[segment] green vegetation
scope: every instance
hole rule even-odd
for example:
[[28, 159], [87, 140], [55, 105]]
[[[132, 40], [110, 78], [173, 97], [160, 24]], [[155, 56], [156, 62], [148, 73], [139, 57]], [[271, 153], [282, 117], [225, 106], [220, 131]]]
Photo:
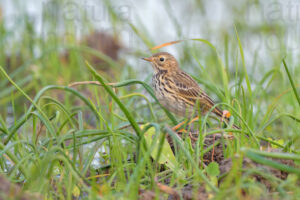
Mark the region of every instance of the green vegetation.
[[[138, 16], [132, 21], [124, 19], [112, 2], [104, 0], [103, 7], [108, 16], [112, 31], [111, 37], [107, 34], [95, 36], [93, 22], [84, 18], [84, 11], [78, 10], [84, 31], [81, 40], [75, 36], [78, 21], [68, 19], [55, 14], [66, 12], [66, 2], [52, 0], [53, 6], [43, 12], [42, 23], [42, 33], [37, 33], [34, 19], [23, 9], [19, 0], [13, 3], [19, 11], [12, 27], [7, 27], [5, 18], [0, 18], [0, 198], [13, 199], [32, 194], [38, 199], [135, 199], [152, 197], [182, 199], [212, 198], [219, 199], [300, 199], [300, 100], [299, 81], [300, 73], [299, 52], [289, 50], [285, 38], [285, 25], [274, 20], [271, 24], [267, 19], [258, 24], [250, 24], [245, 17], [249, 12], [248, 2], [240, 3], [237, 8], [234, 2], [227, 1], [232, 13], [232, 24], [216, 34], [207, 27], [207, 35], [218, 37], [214, 42], [208, 38], [187, 38], [168, 0], [161, 4], [169, 17], [167, 22], [172, 24], [178, 40], [184, 38], [181, 42], [155, 51], [177, 50], [181, 68], [191, 74], [209, 95], [223, 108], [232, 112], [231, 122], [240, 126], [239, 130], [224, 126], [211, 115], [202, 116], [195, 124], [193, 133], [201, 133], [191, 137], [191, 127], [184, 127], [188, 134], [174, 132], [171, 127], [184, 120], [175, 116], [159, 105], [150, 86], [151, 66], [139, 59], [152, 53], [149, 49], [159, 44], [159, 36], [150, 36], [149, 29]], [[259, 42], [264, 43], [275, 31], [277, 48], [254, 48], [250, 38], [259, 31]], [[127, 27], [132, 41], [139, 41], [128, 46], [119, 45], [121, 27]], [[200, 13], [202, 22], [209, 19], [205, 13], [205, 2], [191, 3]], [[114, 45], [102, 49], [89, 44], [89, 40], [95, 43], [107, 42]], [[253, 1], [250, 9], [267, 10], [267, 5]], [[9, 193], [3, 184], [20, 188], [21, 192]], [[90, 81], [90, 84], [69, 85], [79, 81]], [[58, 26], [64, 28], [56, 32]]]

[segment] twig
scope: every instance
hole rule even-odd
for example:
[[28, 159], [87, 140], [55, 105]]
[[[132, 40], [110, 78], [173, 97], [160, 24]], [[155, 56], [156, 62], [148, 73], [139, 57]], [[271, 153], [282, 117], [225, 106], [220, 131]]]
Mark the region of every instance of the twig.
[[[69, 84], [68, 87], [72, 87], [80, 85], [86, 85], [90, 84], [102, 86], [102, 84], [98, 81], [80, 81], [78, 82], [74, 82]], [[112, 86], [116, 84], [114, 83], [108, 83], [106, 84]]]
[[163, 184], [158, 182], [157, 177], [155, 177], [155, 181], [157, 186], [160, 191], [173, 196], [173, 198], [177, 200], [177, 199], [179, 200], [180, 198], [179, 194], [175, 189]]

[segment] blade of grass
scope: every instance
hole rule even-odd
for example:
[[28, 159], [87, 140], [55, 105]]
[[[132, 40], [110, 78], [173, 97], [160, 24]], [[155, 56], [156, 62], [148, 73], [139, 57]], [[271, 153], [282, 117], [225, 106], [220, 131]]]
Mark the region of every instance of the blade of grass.
[[294, 94], [298, 102], [299, 106], [300, 106], [300, 98], [295, 86], [295, 85], [291, 76], [288, 68], [284, 58], [283, 57], [282, 61], [286, 71], [291, 85], [293, 89]]
[[120, 100], [115, 94], [111, 88], [106, 84], [105, 83], [103, 79], [95, 70], [87, 61], [86, 63], [89, 69], [93, 75], [102, 85], [105, 89], [110, 95], [118, 105], [120, 108], [124, 113], [130, 123], [138, 136], [141, 137], [142, 137], [142, 133], [141, 130], [131, 114]]
[[280, 163], [272, 160], [267, 159], [262, 156], [247, 149], [241, 148], [241, 151], [244, 151], [246, 156], [252, 160], [258, 163], [269, 166], [276, 169], [286, 172], [290, 173], [294, 173], [300, 176], [300, 170], [296, 168], [286, 165]]
[[[160, 104], [155, 95], [152, 88], [146, 83], [143, 81], [142, 81], [135, 79], [131, 79], [127, 80], [115, 83], [112, 83], [108, 84], [112, 87], [116, 87], [115, 88], [119, 87], [128, 86], [134, 84], [138, 84], [142, 85], [151, 96], [161, 107], [172, 122], [174, 125], [178, 124], [178, 123], [175, 117], [164, 107]], [[102, 84], [97, 81], [85, 81], [81, 82], [77, 82], [69, 84], [70, 88], [72, 86], [84, 84], [93, 84], [102, 86]]]
[[247, 151], [255, 153], [259, 155], [272, 158], [283, 159], [295, 160], [300, 161], [300, 156], [296, 154], [289, 153], [273, 152], [269, 152], [263, 151], [252, 149], [248, 149]]
[[[10, 151], [6, 151], [8, 152], [5, 152], [8, 157], [16, 164], [18, 163], [19, 159], [20, 158], [18, 158]], [[26, 178], [30, 177], [29, 176], [29, 175], [22, 164], [21, 166], [20, 164], [19, 168], [21, 172], [24, 176]], [[0, 150], [4, 150], [6, 147], [1, 141], [0, 144]]]
[[178, 145], [185, 155], [194, 168], [197, 173], [202, 179], [214, 192], [218, 193], [219, 191], [219, 189], [214, 186], [199, 168], [199, 164], [197, 164], [188, 151], [182, 143], [175, 132], [171, 129], [167, 127], [165, 127], [165, 129], [167, 132]]
[[[40, 108], [35, 102], [35, 101], [30, 98], [17, 84], [13, 81], [2, 67], [3, 66], [0, 66], [0, 70], [4, 76], [8, 79], [10, 83], [16, 87], [18, 91], [20, 91], [26, 98], [27, 99], [32, 103], [33, 107], [35, 107], [41, 115], [45, 120], [44, 123], [51, 129], [49, 129], [51, 134], [55, 134], [54, 128], [50, 122], [47, 116]], [[10, 138], [10, 137], [10, 134], [5, 142], [6, 145]]]
[[[80, 98], [91, 110], [95, 115], [98, 118], [97, 112], [93, 109], [93, 107], [86, 97], [85, 97], [77, 91], [71, 88], [63, 86], [59, 86], [52, 85], [44, 87], [42, 90], [41, 89], [35, 97], [33, 101], [36, 104], [41, 97], [46, 91], [54, 89], [63, 90], [67, 91]], [[26, 121], [30, 115], [34, 107], [34, 104], [32, 104], [27, 111], [21, 118], [17, 120], [16, 124], [9, 128], [9, 134], [5, 141], [5, 144], [7, 144], [16, 132]]]
[[251, 99], [252, 95], [252, 91], [251, 86], [248, 75], [245, 63], [244, 54], [241, 42], [236, 28], [235, 26], [235, 31], [239, 46], [241, 56], [243, 67], [245, 78], [248, 90], [250, 97]]

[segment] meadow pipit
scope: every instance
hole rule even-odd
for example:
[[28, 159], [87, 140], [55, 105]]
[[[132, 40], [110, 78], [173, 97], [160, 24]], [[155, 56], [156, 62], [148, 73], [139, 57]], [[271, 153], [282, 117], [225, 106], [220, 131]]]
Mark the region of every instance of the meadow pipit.
[[[180, 116], [195, 117], [191, 115], [199, 113], [194, 111], [197, 107], [196, 103], [199, 102], [198, 109], [200, 106], [201, 114], [204, 115], [215, 105], [212, 99], [203, 91], [195, 80], [190, 76], [179, 68], [177, 60], [170, 54], [165, 52], [160, 52], [162, 53], [157, 53], [152, 56], [147, 58], [142, 58], [145, 60], [151, 62], [154, 72], [152, 79], [152, 85], [156, 96], [159, 102], [170, 111]], [[211, 111], [222, 119], [228, 120], [230, 113], [227, 111], [222, 111], [220, 108], [216, 107]], [[237, 127], [234, 125], [235, 129]]]

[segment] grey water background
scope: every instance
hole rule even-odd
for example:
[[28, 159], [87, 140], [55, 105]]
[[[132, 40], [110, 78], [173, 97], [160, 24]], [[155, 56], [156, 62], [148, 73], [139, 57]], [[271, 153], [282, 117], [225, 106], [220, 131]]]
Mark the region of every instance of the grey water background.
[[[239, 32], [240, 38], [243, 45], [247, 67], [252, 66], [254, 54], [258, 55], [257, 64], [269, 69], [273, 65], [271, 56], [283, 56], [287, 55], [292, 56], [294, 61], [298, 62], [300, 43], [300, 0], [269, 0], [261, 1], [257, 4], [253, 1], [216, 0], [204, 1], [195, 1], [191, 0], [183, 1], [166, 1], [152, 0], [136, 1], [130, 0], [118, 1], [114, 0], [110, 3], [120, 19], [133, 24], [145, 32], [151, 41], [158, 45], [159, 44], [180, 39], [197, 38], [202, 38], [207, 40], [214, 44], [221, 55], [224, 50], [224, 34], [228, 34], [230, 40], [236, 40], [234, 27], [239, 24], [248, 28], [243, 27], [243, 32]], [[57, 20], [57, 30], [49, 30], [46, 24], [43, 24], [43, 15], [48, 12], [53, 12], [53, 5], [58, 1], [52, 0], [1, 0], [6, 27], [12, 32], [11, 38], [19, 38], [18, 30], [21, 26], [22, 22], [23, 13], [27, 13], [30, 19], [34, 24], [35, 32], [46, 37], [52, 32], [73, 34], [79, 38], [85, 34], [88, 29], [85, 22], [87, 19], [98, 30], [106, 32], [117, 33], [124, 46], [132, 50], [139, 50], [146, 51], [147, 47], [143, 43], [139, 37], [134, 33], [129, 25], [125, 23], [119, 26], [119, 30], [115, 30], [112, 26], [109, 11], [104, 1], [94, 0], [87, 0], [83, 1], [77, 0], [60, 1], [59, 6], [59, 12], [53, 14], [53, 20]], [[175, 54], [179, 59], [181, 54], [180, 45], [167, 47], [163, 49]], [[72, 30], [66, 30], [64, 24], [60, 24], [59, 19], [74, 21], [74, 26]], [[127, 59], [131, 66], [141, 66], [141, 61], [134, 59]], [[261, 27], [271, 28], [275, 26], [278, 28], [272, 32], [264, 33]], [[258, 69], [257, 75], [263, 69]], [[292, 63], [293, 66], [298, 63]], [[137, 71], [141, 68], [137, 67]]]

